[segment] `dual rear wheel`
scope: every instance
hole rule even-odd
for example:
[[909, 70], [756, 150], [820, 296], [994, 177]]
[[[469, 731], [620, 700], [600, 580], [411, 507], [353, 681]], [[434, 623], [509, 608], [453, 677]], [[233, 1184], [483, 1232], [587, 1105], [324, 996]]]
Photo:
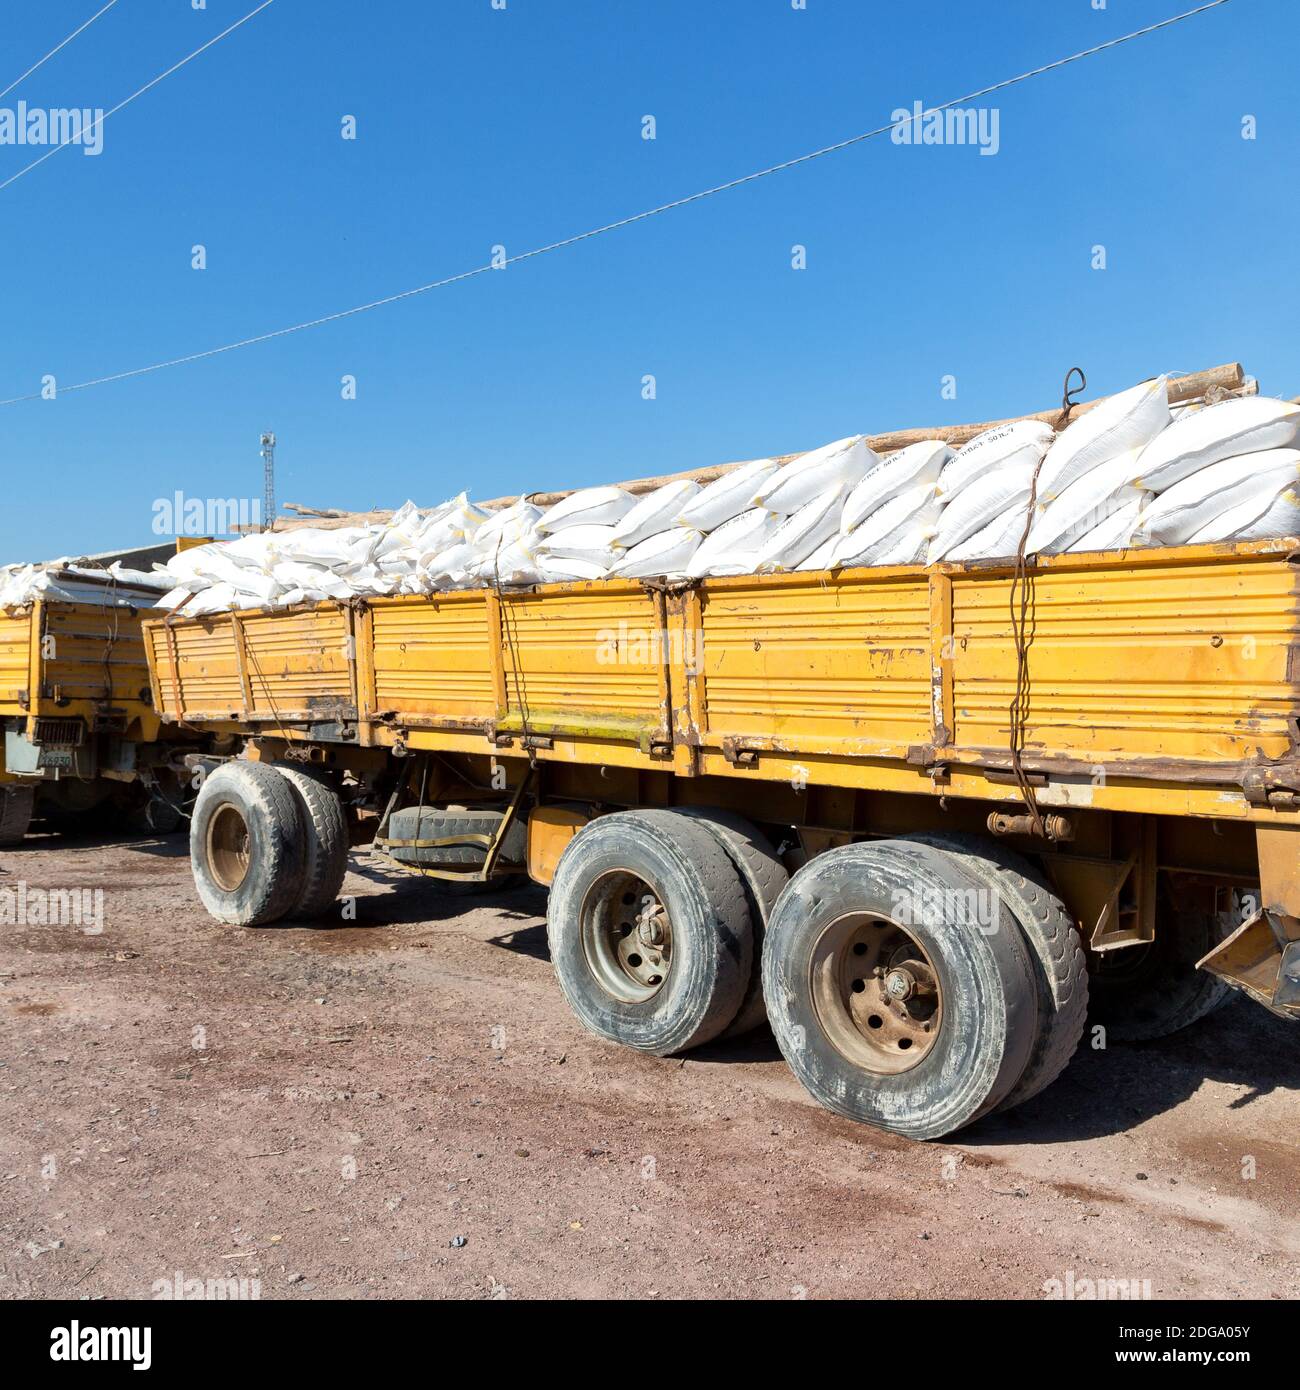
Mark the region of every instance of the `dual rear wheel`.
[[288, 917], [311, 919], [323, 915], [335, 901], [347, 868], [348, 836], [345, 816], [339, 794], [324, 780], [302, 769], [251, 762], [226, 762], [204, 779], [191, 816], [191, 862], [198, 895], [209, 912], [221, 922], [244, 926], [262, 925]]
[[575, 836], [556, 870], [548, 921], [552, 955], [563, 992], [582, 1023], [602, 1037], [664, 1056], [726, 1035], [738, 1021], [754, 982], [782, 1054], [813, 1097], [840, 1114], [917, 1138], [935, 1138], [1033, 1095], [1057, 1076], [1077, 1046], [1084, 1025], [1087, 991], [1082, 948], [1065, 908], [1030, 866], [1010, 855], [981, 853], [981, 842], [900, 840], [856, 843], [819, 854], [770, 896], [755, 890], [754, 867], [732, 835], [762, 849], [762, 836], [724, 812], [627, 811], [601, 817]]

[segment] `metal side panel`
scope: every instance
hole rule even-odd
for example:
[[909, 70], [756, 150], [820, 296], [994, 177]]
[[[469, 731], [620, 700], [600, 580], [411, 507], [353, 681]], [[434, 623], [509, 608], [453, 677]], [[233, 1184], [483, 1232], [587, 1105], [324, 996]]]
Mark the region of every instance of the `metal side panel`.
[[40, 689], [42, 711], [55, 714], [75, 702], [107, 703], [132, 719], [152, 712], [148, 698], [149, 678], [141, 629], [142, 613], [149, 611], [115, 606], [49, 601], [42, 604], [43, 620]]
[[30, 648], [31, 608], [25, 609], [0, 610], [0, 717], [17, 717], [27, 713], [21, 702], [31, 690], [33, 684], [30, 672]]
[[501, 671], [507, 710], [498, 727], [509, 731], [637, 743], [643, 751], [670, 739], [668, 673], [662, 596], [635, 584], [608, 581], [597, 584], [552, 585], [522, 594], [503, 594], [500, 600]]
[[930, 590], [928, 577], [920, 570], [885, 570], [708, 581], [701, 590], [698, 607], [700, 627], [694, 661], [698, 693], [693, 703], [700, 744], [706, 747], [771, 748], [794, 753], [904, 757], [909, 746], [929, 744], [933, 731]]
[[350, 617], [347, 611], [330, 604], [309, 608], [272, 612], [226, 613], [187, 619], [149, 621], [146, 630], [151, 675], [161, 712], [167, 719], [206, 722], [246, 719], [255, 722], [301, 722], [315, 718], [354, 716], [355, 705]]
[[229, 614], [201, 618], [176, 620], [169, 623], [162, 618], [146, 622], [145, 633], [151, 674], [160, 711], [167, 719], [214, 718], [239, 718], [245, 704], [235, 632]]
[[[1297, 616], [1297, 569], [1280, 557], [1228, 556], [1202, 549], [1168, 553], [1163, 562], [1148, 554], [1137, 564], [1100, 563], [1097, 557], [1061, 557], [1038, 571], [1031, 587], [1027, 754], [1065, 754], [1085, 764], [1132, 759], [1188, 759], [1214, 763], [1287, 757], [1294, 752], [1291, 725], [1300, 707], [1300, 620]], [[1006, 749], [1017, 665], [1011, 627], [1009, 575], [953, 572], [953, 745], [959, 749]]]
[[373, 600], [369, 602], [374, 713], [397, 715], [399, 721], [491, 722], [500, 711], [493, 671], [490, 605], [496, 600], [482, 591]]
[[244, 676], [247, 684], [251, 717], [261, 719], [289, 719], [308, 712], [323, 717], [335, 713], [355, 716], [354, 665], [349, 614], [345, 609], [323, 605], [315, 608], [271, 613], [256, 612], [234, 615], [235, 626], [243, 635]]

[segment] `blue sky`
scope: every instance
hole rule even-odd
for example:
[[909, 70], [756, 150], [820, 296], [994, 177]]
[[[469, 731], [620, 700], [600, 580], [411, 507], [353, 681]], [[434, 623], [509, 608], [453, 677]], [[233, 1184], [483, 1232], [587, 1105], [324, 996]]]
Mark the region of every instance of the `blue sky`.
[[[1242, 359], [1270, 393], [1300, 394], [1300, 344], [1294, 313], [1300, 112], [1295, 101], [1295, 0], [1236, 0], [1216, 12], [998, 95], [1000, 151], [871, 142], [607, 237], [318, 330], [130, 381], [0, 409], [0, 560], [40, 559], [150, 541], [155, 498], [260, 495], [259, 431], [277, 431], [279, 499], [325, 506], [431, 504], [466, 485], [476, 497], [598, 482], [812, 447], [849, 433], [998, 417], [1054, 404], [1067, 367], [1084, 366], [1094, 395], [1154, 374]], [[880, 0], [604, 0], [391, 0], [277, 0], [270, 8], [108, 122], [98, 157], [71, 146], [0, 193], [0, 398], [124, 370], [315, 317], [484, 263], [497, 243], [514, 254], [886, 123], [896, 108], [940, 102], [1190, 7], [1182, 0], [958, 0], [906, 5]], [[255, 0], [124, 0], [0, 104], [108, 107], [254, 7]], [[0, 89], [89, 16], [103, 0], [6, 1], [0, 36]], [[42, 152], [0, 145], [0, 181]], [[192, 245], [206, 246], [207, 270], [191, 269]], [[356, 116], [356, 140], [340, 138], [343, 116]], [[807, 269], [791, 269], [794, 245], [807, 247]], [[356, 400], [342, 399], [342, 376], [356, 377]]]

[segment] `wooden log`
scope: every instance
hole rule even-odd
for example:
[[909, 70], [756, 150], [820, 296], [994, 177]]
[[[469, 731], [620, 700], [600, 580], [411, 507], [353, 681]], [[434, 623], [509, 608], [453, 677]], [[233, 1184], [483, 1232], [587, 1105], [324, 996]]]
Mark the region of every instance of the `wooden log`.
[[[925, 440], [938, 439], [958, 448], [985, 431], [1006, 424], [1030, 420], [1055, 424], [1062, 412], [1059, 406], [1033, 414], [970, 424], [905, 429], [866, 437], [867, 445], [879, 455], [892, 452]], [[1234, 362], [1169, 380], [1170, 404], [1186, 404], [1233, 394], [1256, 394], [1258, 384], [1247, 381], [1241, 362]], [[301, 513], [303, 519], [277, 522], [276, 530], [289, 530], [308, 525], [327, 530], [386, 521], [392, 514], [392, 509], [350, 513], [286, 504], [286, 509]], [[694, 480], [704, 486], [743, 464], [744, 460], [625, 481], [616, 485], [635, 495], [643, 495], [671, 481]], [[525, 494], [536, 506], [547, 507], [570, 495], [576, 488]], [[518, 494], [476, 503], [483, 508], [498, 509], [520, 500]], [[1071, 421], [1095, 408], [1105, 397], [1075, 405], [1070, 416]], [[796, 453], [773, 456], [780, 464], [800, 456]]]

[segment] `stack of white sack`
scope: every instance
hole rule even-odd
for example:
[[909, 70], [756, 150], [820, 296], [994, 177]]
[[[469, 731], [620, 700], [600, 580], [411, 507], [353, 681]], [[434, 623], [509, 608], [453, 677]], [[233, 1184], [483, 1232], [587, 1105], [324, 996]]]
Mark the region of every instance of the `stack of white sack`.
[[[1300, 523], [1300, 406], [1269, 397], [1232, 398], [1203, 408], [1170, 409], [1167, 377], [1161, 376], [1100, 401], [1058, 434], [1039, 422], [1019, 422], [990, 430], [967, 445], [942, 469], [937, 486], [938, 518], [926, 558], [929, 562], [1003, 558], [1016, 554], [1023, 543], [1027, 554], [1078, 553], [1147, 545], [1169, 545], [1273, 538], [1296, 534]], [[876, 551], [869, 563], [883, 563]]]
[[[1040, 497], [1027, 548], [1042, 553], [1077, 552], [1137, 545], [1173, 545], [1275, 538], [1296, 534], [1300, 518], [1300, 406], [1264, 396], [1233, 398], [1199, 409], [1181, 409], [1170, 419], [1164, 377], [1109, 398], [1062, 433], [1045, 461], [1040, 479]], [[1095, 447], [1092, 457], [1086, 452], [1090, 434]]]
[[42, 564], [13, 564], [0, 566], [0, 609], [20, 607], [37, 600], [54, 600], [122, 607], [142, 607], [151, 605], [159, 592], [169, 586], [165, 577], [128, 568], [116, 561], [104, 569], [79, 564], [68, 558]]
[[[484, 559], [474, 543], [478, 532], [493, 515], [471, 505], [463, 494], [425, 512], [408, 502], [385, 523], [332, 530], [306, 528], [280, 533], [255, 533], [230, 542], [215, 542], [183, 551], [159, 568], [173, 585], [157, 605], [197, 614], [252, 607], [287, 607], [298, 603], [468, 587], [484, 582], [478, 571]], [[514, 518], [501, 518], [496, 537], [505, 553], [505, 565], [512, 563], [516, 534], [510, 523], [526, 521], [520, 512]]]
[[995, 426], [956, 451], [936, 438], [879, 458], [860, 436], [838, 441], [782, 464], [768, 458], [736, 466], [704, 487], [691, 480], [671, 480], [640, 498], [618, 486], [583, 488], [543, 511], [525, 498], [499, 511], [484, 511], [460, 495], [426, 512], [408, 502], [385, 524], [328, 531], [311, 528], [250, 536], [185, 551], [166, 565], [163, 606], [198, 613], [355, 597], [601, 579], [696, 578], [1006, 558], [1020, 550], [1041, 554], [1286, 536], [1300, 532], [1300, 407], [1267, 397], [1233, 398], [1208, 407], [1170, 409], [1165, 376], [1106, 398], [1058, 433], [1042, 421], [1026, 420]]

